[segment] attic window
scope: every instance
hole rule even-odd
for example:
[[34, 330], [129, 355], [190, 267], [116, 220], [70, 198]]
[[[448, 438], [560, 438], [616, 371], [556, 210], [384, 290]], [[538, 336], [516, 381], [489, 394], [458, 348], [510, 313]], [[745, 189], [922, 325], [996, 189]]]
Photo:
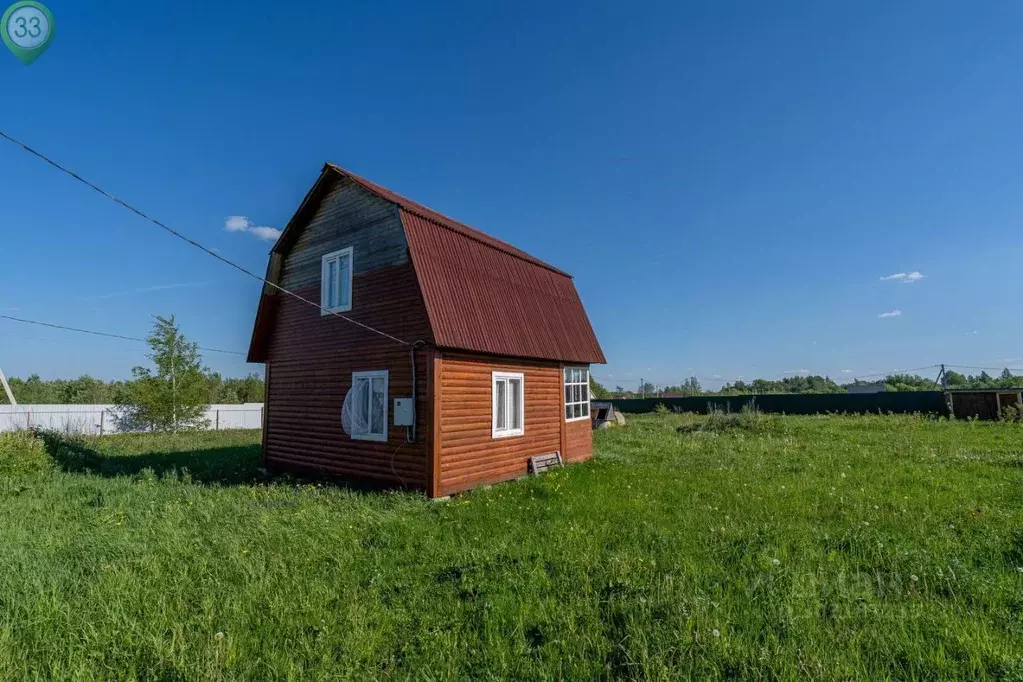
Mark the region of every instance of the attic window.
[[321, 282], [321, 316], [337, 312], [346, 312], [352, 310], [353, 246], [342, 250], [326, 254], [322, 257]]
[[590, 417], [589, 370], [584, 367], [582, 368], [564, 368], [565, 403], [565, 414], [566, 422], [591, 418]]
[[494, 438], [524, 435], [523, 419], [524, 395], [524, 375], [520, 373], [492, 372], [492, 434]]

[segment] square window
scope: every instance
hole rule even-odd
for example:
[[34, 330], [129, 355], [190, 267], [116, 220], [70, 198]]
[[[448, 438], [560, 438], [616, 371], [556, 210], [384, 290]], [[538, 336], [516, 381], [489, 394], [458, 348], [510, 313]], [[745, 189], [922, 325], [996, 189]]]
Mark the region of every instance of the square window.
[[590, 418], [589, 372], [588, 368], [564, 368], [565, 401], [565, 415], [566, 421], [572, 421]]
[[514, 436], [520, 436], [524, 434], [524, 377], [522, 373], [492, 372], [492, 397], [493, 401], [492, 420], [492, 434], [494, 438]]

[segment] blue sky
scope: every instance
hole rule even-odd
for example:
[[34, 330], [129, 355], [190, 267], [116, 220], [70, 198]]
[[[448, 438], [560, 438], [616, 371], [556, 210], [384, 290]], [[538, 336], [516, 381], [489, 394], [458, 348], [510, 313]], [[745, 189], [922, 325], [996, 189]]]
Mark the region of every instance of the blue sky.
[[[934, 363], [1023, 366], [1023, 315], [1019, 315], [1023, 248], [1023, 40], [1023, 4], [1007, 2], [813, 3], [809, 2], [341, 3], [76, 2], [49, 0], [59, 29], [52, 48], [30, 67], [0, 53], [4, 92], [0, 127], [256, 272], [263, 270], [270, 243], [251, 230], [225, 230], [228, 216], [245, 216], [233, 226], [282, 228], [327, 159], [467, 222], [572, 272], [610, 363], [593, 371], [608, 383], [675, 382], [686, 376], [772, 378], [805, 370], [841, 378]], [[2, 230], [0, 313], [144, 337], [152, 315], [175, 313], [187, 335], [208, 347], [247, 349], [259, 285], [163, 233], [7, 143], [0, 142]], [[0, 367], [14, 375], [125, 377], [145, 357], [139, 346], [0, 321]], [[256, 368], [229, 356], [206, 355], [210, 367], [234, 376]]]

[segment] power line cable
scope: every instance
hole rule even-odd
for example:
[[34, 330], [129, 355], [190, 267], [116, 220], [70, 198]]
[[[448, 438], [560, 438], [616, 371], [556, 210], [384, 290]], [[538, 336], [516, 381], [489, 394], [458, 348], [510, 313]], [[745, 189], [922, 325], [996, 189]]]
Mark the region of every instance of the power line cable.
[[68, 168], [1, 130], [0, 136], [107, 198], [205, 253], [272, 288], [318, 309], [324, 314], [332, 315], [401, 344], [408, 346], [412, 344], [346, 316], [329, 310], [324, 307], [258, 275], [201, 244], [162, 222], [148, 215], [139, 209], [109, 193]]
[[951, 367], [960, 369], [987, 370], [996, 371], [1000, 371], [1004, 369], [1008, 369], [1011, 371], [1023, 371], [1023, 368], [1011, 367], [984, 367], [974, 366], [952, 365], [950, 364], [946, 367]]
[[854, 379], [860, 379], [880, 377], [885, 377], [894, 375], [907, 374], [911, 372], [917, 372], [929, 369], [939, 368], [941, 365], [937, 364], [927, 366], [909, 369], [895, 370], [873, 374], [855, 376]]
[[[98, 336], [118, 339], [136, 342], [140, 342], [144, 344], [148, 343], [146, 339], [111, 333], [100, 332], [61, 325], [31, 320], [0, 314], [0, 319], [3, 319], [28, 324]], [[237, 355], [247, 355], [243, 352], [200, 347], [198, 349], [206, 352], [210, 352]]]

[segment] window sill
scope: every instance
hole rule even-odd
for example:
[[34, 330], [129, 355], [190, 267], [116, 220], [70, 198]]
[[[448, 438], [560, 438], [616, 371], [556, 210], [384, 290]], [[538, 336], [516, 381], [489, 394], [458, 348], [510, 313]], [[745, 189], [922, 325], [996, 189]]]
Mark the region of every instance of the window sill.
[[336, 313], [350, 312], [353, 306], [349, 305], [344, 307], [328, 308], [322, 307], [320, 312], [321, 316], [325, 316], [332, 315]]
[[586, 420], [590, 420], [591, 418], [588, 414], [580, 417], [567, 418], [564, 420], [568, 423], [581, 421]]
[[364, 435], [352, 435], [351, 438], [353, 440], [366, 441], [383, 442], [387, 442], [388, 438], [386, 434], [381, 435], [373, 434], [366, 434]]
[[517, 429], [519, 430], [514, 430], [492, 431], [492, 438], [495, 439], [513, 437], [519, 437], [524, 435], [524, 429]]

